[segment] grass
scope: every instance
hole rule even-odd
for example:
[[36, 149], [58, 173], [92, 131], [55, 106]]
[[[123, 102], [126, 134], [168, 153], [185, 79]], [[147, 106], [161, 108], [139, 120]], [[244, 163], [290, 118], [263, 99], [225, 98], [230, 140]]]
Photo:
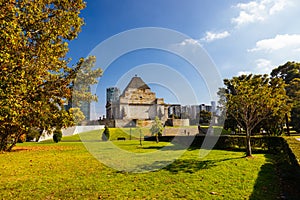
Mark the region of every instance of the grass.
[[[279, 195], [279, 187], [272, 155], [255, 154], [254, 158], [245, 158], [243, 152], [212, 150], [205, 158], [199, 158], [199, 150], [195, 149], [187, 151], [173, 163], [158, 171], [145, 173], [128, 173], [115, 170], [102, 164], [87, 151], [82, 142], [73, 142], [79, 139], [78, 135], [64, 138], [62, 142], [56, 144], [52, 142], [18, 144], [13, 152], [0, 154], [0, 199], [177, 199], [181, 198], [186, 199], [276, 199]], [[141, 153], [145, 153], [157, 150], [161, 147], [172, 144], [166, 143], [144, 142], [142, 147], [137, 139], [129, 141], [113, 141], [116, 145], [125, 150]], [[87, 135], [93, 135], [89, 131]], [[95, 143], [101, 145], [100, 141]]]
[[296, 140], [300, 138], [300, 136], [294, 136], [292, 137], [285, 137], [285, 140], [288, 142], [289, 146], [293, 152], [297, 159], [300, 166], [300, 141], [298, 140]]
[[[129, 139], [136, 140], [134, 139], [144, 138], [144, 136], [151, 136], [150, 129], [148, 128], [109, 128], [110, 134], [110, 140], [116, 140], [119, 138], [124, 138], [127, 140], [131, 140]], [[75, 135], [62, 138], [62, 141], [73, 141], [73, 142], [77, 141], [77, 142], [84, 138], [89, 140], [89, 139], [93, 138], [99, 140], [101, 140], [101, 136], [104, 129], [100, 130], [92, 131], [85, 132], [84, 134]], [[173, 129], [175, 130], [179, 128], [184, 128], [182, 127], [166, 127], [169, 129]], [[222, 134], [228, 134], [230, 133], [225, 131], [227, 130], [222, 130]], [[219, 129], [220, 132], [221, 127], [214, 127], [214, 129]], [[208, 126], [201, 126], [204, 128], [208, 128]], [[46, 141], [52, 141], [52, 139], [48, 140]], [[196, 128], [196, 127], [197, 126], [193, 127]], [[177, 133], [176, 130], [175, 133]], [[79, 137], [84, 137], [82, 138]]]
[[[145, 128], [138, 129], [136, 128], [109, 128], [110, 134], [110, 140], [116, 140], [121, 137], [125, 138], [126, 140], [130, 140], [130, 137], [133, 141], [135, 138], [135, 140], [140, 138], [140, 135], [142, 138], [146, 135], [150, 136], [151, 135], [149, 129]], [[83, 133], [77, 134], [71, 136], [63, 137], [61, 141], [64, 142], [79, 142], [83, 139], [84, 140], [96, 140], [100, 141], [101, 139], [102, 134], [104, 130], [105, 129], [100, 129], [102, 130], [98, 130], [88, 131]], [[43, 141], [47, 143], [52, 141], [54, 140], [50, 139], [45, 141]], [[140, 131], [141, 129], [141, 133]]]

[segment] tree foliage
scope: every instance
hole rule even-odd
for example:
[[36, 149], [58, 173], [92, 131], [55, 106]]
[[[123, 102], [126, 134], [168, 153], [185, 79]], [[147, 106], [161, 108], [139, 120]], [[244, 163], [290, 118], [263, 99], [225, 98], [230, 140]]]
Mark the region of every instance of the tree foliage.
[[75, 122], [73, 123], [76, 124], [84, 120], [85, 118], [84, 114], [81, 112], [80, 108], [76, 107], [74, 108], [70, 108], [68, 112], [70, 114], [71, 118], [71, 119], [68, 120]]
[[96, 61], [96, 57], [94, 56], [90, 56], [86, 59], [81, 58], [77, 64], [77, 71], [75, 79], [74, 79], [70, 85], [70, 89], [72, 93], [71, 99], [68, 99], [68, 107], [72, 107], [69, 111], [70, 114], [73, 114], [73, 118], [74, 124], [80, 124], [85, 118], [85, 117], [81, 110], [83, 110], [87, 103], [89, 103], [93, 101], [97, 101], [98, 99], [96, 95], [91, 93], [91, 85], [93, 85], [97, 83], [98, 82], [97, 78], [101, 76], [102, 76], [102, 69], [98, 68], [94, 69], [94, 68]]
[[199, 123], [209, 123], [212, 117], [212, 113], [208, 111], [202, 110], [201, 110], [199, 114]]
[[236, 133], [237, 127], [238, 129], [238, 124], [236, 120], [227, 112], [226, 111], [226, 104], [227, 102], [226, 93], [230, 92], [225, 88], [219, 88], [218, 94], [219, 98], [219, 102], [218, 100], [219, 105], [223, 105], [220, 108], [221, 113], [222, 113], [218, 119], [224, 122], [223, 128], [226, 130], [230, 130], [229, 129], [235, 133]]
[[233, 117], [241, 127], [243, 127], [246, 132], [247, 144], [247, 156], [251, 156], [252, 152], [251, 151], [250, 137], [254, 128], [260, 123], [264, 121], [272, 118], [281, 116], [288, 112], [290, 108], [287, 103], [287, 97], [284, 88], [285, 85], [282, 79], [277, 78], [271, 79], [266, 75], [243, 75], [238, 77], [234, 77], [231, 79], [225, 79], [224, 82], [226, 88], [221, 96], [222, 101], [224, 106], [226, 106], [227, 113]]
[[82, 60], [74, 68], [68, 67], [69, 59], [65, 58], [68, 51], [68, 41], [75, 39], [80, 31], [80, 29], [83, 24], [83, 19], [79, 17], [80, 11], [86, 6], [82, 0], [62, 0], [58, 1], [50, 0], [41, 0], [37, 1], [25, 0], [8, 0], [0, 2], [0, 109], [0, 151], [9, 151], [15, 144], [19, 137], [29, 132], [32, 127], [36, 127], [51, 131], [55, 126], [59, 130], [63, 127], [68, 126], [73, 124], [72, 115], [64, 109], [65, 100], [71, 99], [72, 93], [71, 83], [75, 80], [77, 74], [82, 68], [84, 62]]
[[72, 97], [71, 101], [72, 105], [73, 108], [80, 107], [83, 101], [84, 102], [89, 102], [96, 101], [98, 100], [96, 95], [91, 93], [91, 91], [90, 86], [95, 84], [98, 82], [97, 78], [101, 76], [102, 76], [102, 72], [101, 68], [95, 69], [94, 68], [96, 62], [96, 58], [95, 56], [91, 56], [86, 59], [81, 58], [77, 64], [79, 70], [78, 70], [76, 74], [76, 78], [72, 82], [71, 86], [72, 92]]
[[271, 75], [273, 77], [275, 77], [282, 78], [286, 84], [285, 88], [291, 104], [292, 104], [291, 115], [291, 121], [290, 123], [296, 131], [300, 132], [300, 80], [300, 63], [292, 62], [288, 62], [272, 70]]

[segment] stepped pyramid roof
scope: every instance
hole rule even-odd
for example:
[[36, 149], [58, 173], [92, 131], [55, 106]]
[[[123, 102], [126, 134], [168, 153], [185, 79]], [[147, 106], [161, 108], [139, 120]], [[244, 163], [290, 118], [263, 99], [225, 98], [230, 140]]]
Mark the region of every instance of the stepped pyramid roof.
[[136, 77], [133, 77], [127, 86], [124, 91], [125, 91], [130, 88], [133, 89], [150, 89], [150, 88], [140, 77], [134, 76]]

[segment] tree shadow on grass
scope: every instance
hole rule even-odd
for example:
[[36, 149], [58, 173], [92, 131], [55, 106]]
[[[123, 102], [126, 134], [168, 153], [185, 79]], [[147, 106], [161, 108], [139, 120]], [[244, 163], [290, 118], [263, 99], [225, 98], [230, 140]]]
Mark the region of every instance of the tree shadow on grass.
[[152, 149], [159, 150], [163, 148], [166, 148], [168, 146], [150, 146], [144, 147], [143, 145], [142, 149], [147, 149], [151, 150]]
[[165, 151], [174, 150], [183, 150], [188, 148], [186, 147], [185, 146], [176, 144], [177, 145], [166, 146], [160, 145], [162, 146], [151, 146], [141, 147], [144, 149], [150, 149], [150, 150], [152, 149]]
[[249, 199], [251, 200], [264, 199], [268, 200], [277, 199], [287, 199], [291, 200], [295, 199], [299, 199], [300, 195], [300, 190], [299, 186], [300, 182], [300, 172], [299, 168], [296, 168], [283, 160], [279, 155], [265, 154], [267, 163], [263, 165], [260, 170], [254, 186], [253, 191]]
[[175, 174], [180, 173], [190, 173], [190, 174], [198, 172], [200, 170], [212, 168], [212, 167], [217, 166], [218, 163], [225, 161], [245, 158], [243, 157], [238, 157], [236, 158], [217, 159], [215, 160], [207, 160], [187, 159], [177, 159], [173, 162], [169, 161], [157, 161], [147, 166], [140, 166], [140, 169], [152, 171], [154, 169], [160, 169], [168, 171]]
[[180, 159], [176, 160], [171, 164], [165, 167], [164, 169], [169, 171], [173, 173], [183, 172], [186, 173], [194, 173], [200, 170], [204, 169], [208, 169], [218, 165], [221, 162], [238, 159], [241, 159], [245, 157], [237, 157], [235, 158], [218, 159], [210, 160], [204, 160], [186, 159]]
[[[239, 147], [233, 148], [235, 147], [225, 148], [215, 148], [215, 147], [212, 149], [217, 150], [222, 150], [232, 152], [245, 152], [246, 155], [246, 147]], [[264, 154], [269, 152], [265, 149], [257, 149], [253, 148], [252, 150], [252, 154]], [[211, 150], [211, 148], [208, 148], [196, 146], [191, 146], [187, 149], [190, 151], [199, 150], [200, 148], [203, 149]]]
[[172, 173], [177, 173], [181, 172], [186, 173], [194, 173], [200, 170], [204, 169], [208, 169], [212, 167], [216, 166], [216, 162], [212, 160], [198, 161], [199, 160], [189, 159], [179, 159], [177, 160], [165, 167], [163, 169], [168, 171]]

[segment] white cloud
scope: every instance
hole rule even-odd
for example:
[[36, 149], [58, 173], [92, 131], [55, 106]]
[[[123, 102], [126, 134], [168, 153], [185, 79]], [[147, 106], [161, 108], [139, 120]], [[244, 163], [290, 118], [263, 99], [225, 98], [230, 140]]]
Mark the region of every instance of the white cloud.
[[201, 45], [199, 41], [194, 39], [186, 39], [180, 43], [179, 44], [180, 46], [195, 45]]
[[252, 72], [248, 71], [241, 71], [237, 73], [237, 76], [246, 75], [252, 74]]
[[238, 10], [239, 8], [239, 13], [238, 17], [232, 19], [231, 21], [238, 26], [251, 23], [264, 21], [265, 20], [270, 16], [275, 14], [281, 11], [288, 5], [290, 0], [254, 0], [256, 1], [251, 1], [248, 3], [239, 3], [235, 6]]
[[224, 31], [224, 32], [215, 33], [211, 32], [206, 32], [206, 36], [200, 40], [203, 40], [201, 41], [211, 42], [215, 40], [222, 39], [227, 37], [231, 35], [230, 34], [228, 31]]
[[275, 13], [280, 11], [284, 9], [286, 6], [288, 2], [287, 0], [278, 0], [278, 1], [274, 3], [274, 5], [270, 8], [269, 13], [271, 15], [275, 14]]
[[250, 69], [244, 70], [246, 71], [241, 71], [237, 73], [237, 76], [243, 75], [254, 74], [270, 74], [270, 73], [274, 67], [271, 61], [266, 59], [256, 59], [253, 64], [254, 66]]
[[180, 42], [172, 44], [169, 48], [173, 51], [180, 53], [190, 53], [190, 55], [194, 54], [196, 52], [200, 50], [198, 49], [202, 49], [202, 44], [201, 46], [200, 40], [193, 39], [191, 38], [187, 38], [189, 39], [185, 39]]
[[264, 59], [258, 59], [257, 61], [256, 59], [257, 67], [261, 68], [264, 67], [269, 67], [271, 65], [271, 61]]
[[271, 61], [266, 59], [258, 59], [254, 62], [256, 63], [255, 72], [255, 73], [260, 74], [270, 74], [270, 73], [274, 67], [275, 66], [273, 66]]
[[294, 34], [292, 35], [286, 34], [282, 35], [276, 35], [276, 37], [274, 38], [261, 40], [257, 42], [256, 43], [256, 47], [248, 50], [249, 52], [258, 51], [265, 51], [270, 52], [281, 49], [288, 48], [291, 50], [298, 50], [300, 47], [300, 34]]
[[298, 49], [294, 49], [294, 52], [300, 52], [300, 48], [296, 48]]

